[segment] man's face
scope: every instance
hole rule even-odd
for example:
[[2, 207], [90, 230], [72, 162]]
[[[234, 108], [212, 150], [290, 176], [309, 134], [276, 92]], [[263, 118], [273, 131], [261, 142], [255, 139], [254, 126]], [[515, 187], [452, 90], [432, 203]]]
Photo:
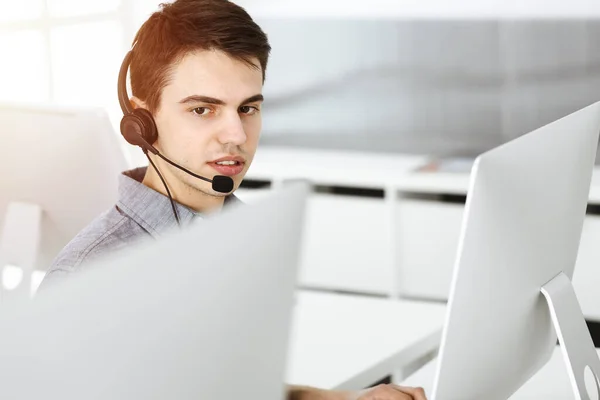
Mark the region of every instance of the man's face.
[[[234, 181], [234, 189], [238, 187], [252, 162], [258, 143], [262, 124], [261, 115], [263, 77], [261, 68], [254, 68], [219, 51], [198, 51], [187, 55], [174, 66], [167, 84], [163, 90], [159, 107], [155, 115], [155, 119], [158, 131], [158, 141], [154, 144], [166, 157], [197, 174], [211, 178], [216, 175], [230, 176]], [[169, 166], [171, 175], [183, 183], [184, 190], [199, 191], [212, 196], [226, 196], [212, 190], [211, 184], [197, 179]]]

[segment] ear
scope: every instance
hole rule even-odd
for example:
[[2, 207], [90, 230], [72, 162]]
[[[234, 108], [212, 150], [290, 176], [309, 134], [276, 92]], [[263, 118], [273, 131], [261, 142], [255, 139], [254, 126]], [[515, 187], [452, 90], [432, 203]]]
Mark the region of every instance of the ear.
[[132, 106], [134, 109], [141, 108], [147, 109], [147, 106], [145, 102], [134, 96], [133, 95], [130, 99], [130, 102]]

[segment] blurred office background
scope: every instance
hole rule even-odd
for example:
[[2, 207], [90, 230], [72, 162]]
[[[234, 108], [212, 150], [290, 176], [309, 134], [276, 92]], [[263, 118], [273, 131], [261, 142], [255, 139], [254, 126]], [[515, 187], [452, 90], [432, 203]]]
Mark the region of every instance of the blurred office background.
[[[285, 178], [302, 176], [312, 180], [317, 187], [308, 207], [306, 242], [300, 285], [310, 289], [348, 292], [372, 296], [398, 296], [440, 302], [446, 302], [458, 243], [469, 174], [469, 160], [482, 152], [600, 100], [600, 10], [590, 1], [417, 1], [373, 0], [368, 2], [332, 0], [238, 0], [268, 33], [273, 49], [267, 73], [262, 144], [240, 196], [251, 202], [259, 188], [274, 187]], [[117, 133], [120, 119], [116, 86], [119, 66], [139, 26], [158, 8], [158, 0], [0, 0], [0, 102], [104, 107], [132, 165], [146, 164], [140, 149], [127, 146]], [[577, 283], [587, 319], [600, 321], [600, 298], [597, 294], [600, 229], [600, 199], [591, 200], [580, 252]], [[466, 156], [467, 162], [453, 165], [454, 174], [409, 174], [434, 158]]]
[[271, 143], [383, 151], [474, 155], [552, 121], [594, 101], [600, 97], [600, 20], [488, 21], [471, 20], [435, 21], [335, 19], [299, 19], [295, 20], [266, 20], [264, 26], [273, 39], [274, 50], [267, 88], [269, 111], [266, 115], [265, 140]]
[[[263, 143], [316, 148], [351, 149], [396, 152], [474, 155], [549, 122], [596, 100], [600, 95], [600, 21], [595, 18], [529, 18], [512, 20], [474, 17], [468, 13], [446, 19], [442, 9], [435, 17], [414, 19], [395, 2], [379, 2], [377, 13], [361, 16], [360, 12], [319, 14], [319, 2], [309, 2], [297, 11], [278, 2], [259, 0], [243, 0], [238, 3], [245, 6], [269, 35], [273, 48], [266, 84]], [[116, 127], [120, 117], [116, 96], [116, 77], [121, 60], [139, 26], [158, 5], [157, 0], [108, 0], [100, 2], [75, 0], [1, 0], [0, 29], [0, 101], [15, 101], [102, 106], [108, 109]], [[330, 1], [344, 9], [343, 2]]]

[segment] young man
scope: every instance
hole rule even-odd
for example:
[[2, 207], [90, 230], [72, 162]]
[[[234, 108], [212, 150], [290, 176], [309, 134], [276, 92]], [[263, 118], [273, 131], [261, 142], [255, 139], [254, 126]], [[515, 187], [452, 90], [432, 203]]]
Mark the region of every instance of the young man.
[[[173, 162], [201, 176], [225, 175], [233, 178], [234, 190], [238, 187], [250, 165], [256, 150], [261, 129], [262, 91], [270, 48], [266, 35], [242, 8], [226, 0], [178, 0], [171, 4], [164, 5], [145, 22], [135, 37], [130, 67], [133, 107], [148, 110], [155, 121], [157, 136], [152, 145]], [[58, 256], [45, 277], [42, 288], [81, 269], [92, 259], [122, 248], [140, 238], [158, 238], [178, 223], [185, 225], [201, 214], [215, 212], [236, 199], [231, 195], [213, 190], [210, 184], [186, 173], [148, 151], [151, 166], [124, 172], [120, 177], [118, 203], [100, 216], [72, 240]], [[391, 385], [381, 385], [375, 388], [358, 393], [328, 391], [303, 387], [289, 387], [288, 398], [296, 400], [355, 400], [426, 400], [422, 390]]]

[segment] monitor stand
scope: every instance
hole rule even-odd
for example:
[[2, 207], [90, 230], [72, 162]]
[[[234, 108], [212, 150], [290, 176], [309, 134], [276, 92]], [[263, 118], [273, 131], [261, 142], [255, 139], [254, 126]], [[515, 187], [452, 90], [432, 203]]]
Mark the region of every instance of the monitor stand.
[[586, 387], [585, 377], [587, 367], [594, 375], [595, 388], [600, 394], [600, 384], [598, 378], [600, 374], [600, 359], [596, 351], [573, 287], [571, 281], [566, 274], [562, 272], [543, 286], [541, 290], [547, 301], [553, 322], [560, 344], [561, 349], [567, 369], [573, 391], [577, 400], [592, 400], [598, 395], [591, 397]]

